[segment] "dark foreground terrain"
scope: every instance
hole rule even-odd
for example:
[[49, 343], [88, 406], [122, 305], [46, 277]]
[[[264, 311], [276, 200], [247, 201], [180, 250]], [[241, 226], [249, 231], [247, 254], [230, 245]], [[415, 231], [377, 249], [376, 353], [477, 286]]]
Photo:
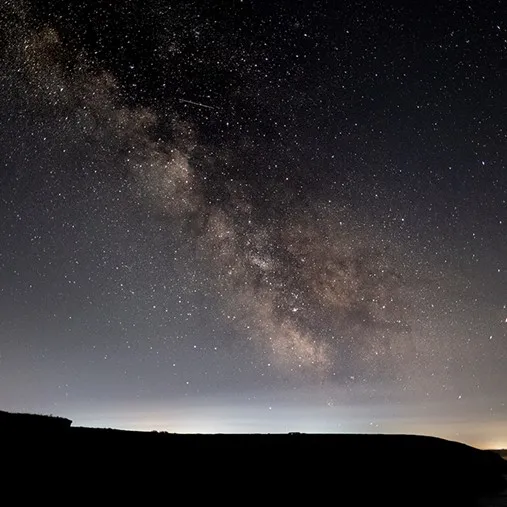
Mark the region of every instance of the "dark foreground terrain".
[[498, 449], [493, 452], [495, 452], [499, 454], [499, 455], [505, 459], [507, 459], [507, 449]]
[[11, 481], [21, 481], [29, 491], [32, 480], [44, 483], [45, 487], [68, 492], [73, 503], [81, 503], [81, 495], [93, 495], [97, 504], [120, 503], [150, 505], [160, 503], [199, 505], [270, 505], [275, 503], [305, 505], [388, 506], [399, 505], [458, 506], [475, 505], [479, 499], [492, 496], [505, 487], [503, 475], [507, 474], [507, 462], [494, 452], [478, 450], [463, 444], [431, 437], [400, 435], [311, 435], [307, 434], [269, 435], [186, 435], [72, 427], [69, 419], [0, 413], [0, 434], [4, 475]]

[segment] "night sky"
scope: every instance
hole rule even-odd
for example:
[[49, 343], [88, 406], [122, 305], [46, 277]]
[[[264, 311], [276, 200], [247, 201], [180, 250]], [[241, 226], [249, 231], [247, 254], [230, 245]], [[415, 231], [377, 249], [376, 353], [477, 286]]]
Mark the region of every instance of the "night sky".
[[507, 13], [505, 2], [230, 1], [226, 2], [2, 0], [0, 16], [0, 409], [64, 415], [81, 425], [188, 432], [393, 432], [433, 434], [485, 447], [507, 447]]

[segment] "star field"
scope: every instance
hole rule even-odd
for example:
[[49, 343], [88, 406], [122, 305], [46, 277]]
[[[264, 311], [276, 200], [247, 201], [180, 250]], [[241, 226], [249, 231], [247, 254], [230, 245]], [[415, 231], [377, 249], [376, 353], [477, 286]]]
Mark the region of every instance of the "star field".
[[3, 409], [62, 413], [83, 424], [190, 431], [384, 431], [433, 433], [479, 445], [495, 445], [506, 441], [507, 281], [507, 206], [505, 61], [507, 46], [504, 5], [493, 2], [488, 9], [475, 2], [417, 6], [407, 3], [345, 2], [339, 8], [328, 2], [206, 2], [81, 2], [10, 0], [0, 6], [0, 215], [0, 404]]

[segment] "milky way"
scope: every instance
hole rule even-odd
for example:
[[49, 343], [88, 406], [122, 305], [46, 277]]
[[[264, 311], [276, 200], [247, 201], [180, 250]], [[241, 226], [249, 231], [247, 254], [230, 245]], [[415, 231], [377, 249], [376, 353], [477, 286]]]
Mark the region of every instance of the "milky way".
[[[456, 57], [453, 40], [470, 60], [470, 78], [490, 67], [493, 102], [497, 88], [494, 59], [484, 60], [481, 51], [466, 55], [466, 34], [438, 28], [430, 44], [436, 63], [427, 71], [441, 78], [421, 76], [427, 64], [422, 41], [402, 32], [386, 53], [402, 47], [404, 55], [398, 63], [377, 47], [382, 38], [373, 29], [360, 38], [353, 22], [339, 21], [331, 10], [309, 7], [294, 13], [275, 7], [265, 18], [248, 5], [222, 18], [217, 10], [187, 6], [170, 7], [153, 2], [119, 8], [117, 17], [105, 7], [89, 8], [80, 3], [50, 6], [14, 1], [2, 7], [3, 166], [5, 222], [3, 264], [6, 297], [20, 302], [15, 314], [47, 292], [60, 301], [79, 301], [93, 313], [104, 305], [102, 317], [87, 317], [83, 309], [66, 309], [69, 321], [81, 323], [67, 333], [94, 333], [78, 343], [85, 348], [83, 363], [97, 364], [94, 351], [144, 382], [144, 361], [162, 371], [147, 392], [158, 393], [168, 378], [177, 382], [176, 391], [192, 397], [192, 386], [209, 382], [192, 377], [218, 378], [234, 363], [226, 384], [256, 385], [256, 381], [240, 379], [246, 374], [297, 385], [371, 386], [371, 392], [413, 392], [422, 400], [487, 391], [501, 377], [498, 360], [505, 355], [505, 240], [505, 178], [501, 179], [505, 137], [489, 107], [464, 113], [459, 108], [475, 92], [448, 88], [453, 79], [467, 84], [458, 61], [454, 75], [441, 70]], [[20, 289], [15, 281], [26, 268], [17, 268], [24, 247], [13, 231], [28, 222], [24, 230], [35, 253], [34, 273]], [[178, 367], [177, 356], [202, 349], [198, 364]], [[411, 15], [393, 11], [381, 23]], [[258, 36], [248, 35], [249, 23], [260, 23]], [[16, 320], [5, 336], [16, 344]], [[108, 326], [117, 325], [118, 338], [106, 338]], [[336, 38], [329, 23], [345, 23]], [[37, 353], [56, 347], [50, 339]], [[484, 21], [493, 39], [498, 29]], [[139, 359], [116, 352], [125, 347]], [[225, 353], [221, 367], [213, 352]], [[32, 296], [20, 295], [30, 285]], [[57, 318], [58, 305], [48, 312]]]
[[[192, 152], [200, 149], [193, 127], [180, 121], [175, 114], [171, 139], [155, 138], [153, 133], [157, 127], [157, 116], [148, 109], [123, 107], [119, 100], [115, 79], [106, 72], [91, 73], [86, 62], [79, 62], [83, 71], [73, 69], [78, 64], [70, 61], [55, 30], [45, 28], [25, 39], [20, 58], [22, 67], [28, 78], [31, 93], [43, 104], [53, 102], [53, 107], [67, 119], [70, 113], [76, 123], [73, 127], [87, 137], [92, 150], [107, 148], [107, 164], [125, 165], [138, 187], [138, 192], [153, 202], [156, 210], [178, 227], [185, 240], [196, 243], [196, 254], [206, 258], [210, 265], [210, 284], [230, 310], [246, 338], [261, 342], [261, 351], [273, 353], [275, 362], [287, 364], [292, 369], [311, 367], [317, 370], [339, 369], [341, 355], [350, 351], [347, 361], [368, 359], [377, 348], [394, 360], [399, 347], [393, 347], [391, 341], [410, 340], [409, 329], [400, 300], [401, 277], [387, 259], [369, 245], [377, 243], [370, 233], [346, 227], [333, 231], [333, 224], [340, 224], [340, 211], [324, 203], [301, 204], [292, 202], [288, 212], [275, 214], [267, 220], [259, 219], [260, 211], [252, 202], [248, 188], [232, 180], [226, 189], [219, 189], [220, 203], [211, 202], [204, 188], [208, 173], [196, 171], [192, 165]], [[359, 345], [351, 345], [353, 339], [361, 340]], [[61, 63], [71, 67], [70, 73]]]

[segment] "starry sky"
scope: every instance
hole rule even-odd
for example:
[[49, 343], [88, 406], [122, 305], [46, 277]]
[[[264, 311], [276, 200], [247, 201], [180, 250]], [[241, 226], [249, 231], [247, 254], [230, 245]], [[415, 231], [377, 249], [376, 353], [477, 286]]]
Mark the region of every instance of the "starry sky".
[[507, 87], [507, 14], [504, 2], [250, 1], [133, 1], [4, 0], [0, 14], [0, 409], [66, 415], [78, 425], [191, 432], [399, 432], [437, 435], [485, 447], [507, 447]]

